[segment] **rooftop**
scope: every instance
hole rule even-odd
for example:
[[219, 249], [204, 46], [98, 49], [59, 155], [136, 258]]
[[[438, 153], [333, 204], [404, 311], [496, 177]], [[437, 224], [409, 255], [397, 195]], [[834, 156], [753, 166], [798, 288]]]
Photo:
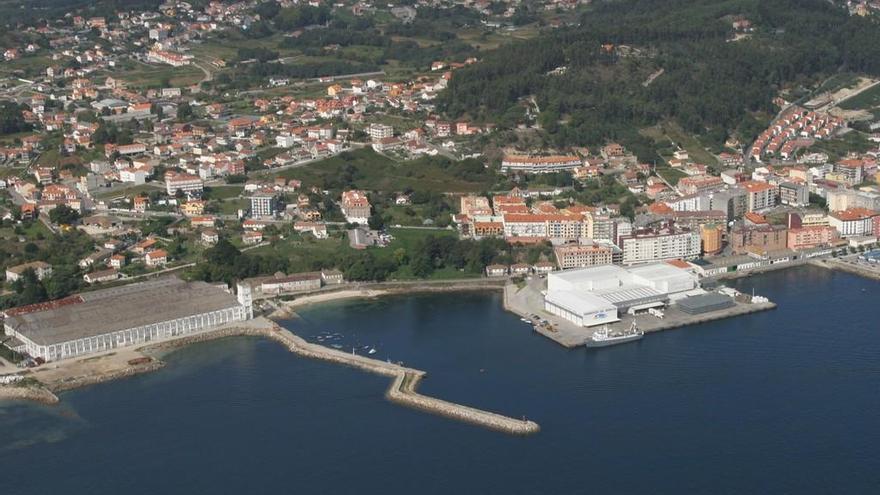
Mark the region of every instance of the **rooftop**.
[[48, 345], [105, 334], [146, 325], [229, 308], [238, 304], [235, 296], [220, 287], [203, 282], [186, 282], [175, 277], [165, 277], [154, 280], [78, 294], [69, 299], [71, 303], [63, 305], [50, 305], [25, 314], [15, 314], [14, 309], [7, 313], [6, 324], [39, 345]]

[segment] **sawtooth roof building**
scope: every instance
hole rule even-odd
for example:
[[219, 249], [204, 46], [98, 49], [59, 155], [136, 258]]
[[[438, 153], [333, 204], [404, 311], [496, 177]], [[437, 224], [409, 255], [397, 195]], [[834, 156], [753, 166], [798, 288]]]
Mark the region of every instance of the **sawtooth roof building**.
[[666, 306], [670, 300], [704, 292], [699, 286], [696, 275], [691, 272], [668, 263], [654, 263], [627, 268], [615, 265], [608, 265], [550, 273], [545, 301], [546, 310], [579, 326], [590, 327], [619, 321], [619, 312], [636, 311]]
[[20, 341], [18, 349], [33, 357], [50, 361], [69, 358], [196, 332], [232, 322], [245, 320], [252, 317], [252, 308], [240, 302], [227, 288], [203, 282], [187, 282], [175, 277], [167, 277], [149, 281], [78, 294], [59, 300], [11, 309], [5, 312], [4, 326], [6, 334]]

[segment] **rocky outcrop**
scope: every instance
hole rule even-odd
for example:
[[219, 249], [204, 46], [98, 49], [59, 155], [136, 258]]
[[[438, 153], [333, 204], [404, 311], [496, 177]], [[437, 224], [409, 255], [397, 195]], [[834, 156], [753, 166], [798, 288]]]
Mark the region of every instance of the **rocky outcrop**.
[[10, 400], [31, 401], [49, 405], [53, 405], [59, 403], [59, 398], [49, 390], [39, 385], [5, 385], [0, 387], [0, 400]]

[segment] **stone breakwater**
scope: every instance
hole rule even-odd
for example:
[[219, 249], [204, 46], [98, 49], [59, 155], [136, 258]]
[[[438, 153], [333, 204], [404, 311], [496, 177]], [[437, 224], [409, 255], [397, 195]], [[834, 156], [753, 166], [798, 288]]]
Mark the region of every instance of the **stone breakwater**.
[[49, 405], [53, 405], [59, 403], [59, 398], [51, 391], [41, 386], [25, 385], [10, 385], [6, 386], [0, 386], [0, 400], [23, 401], [31, 401]]
[[128, 377], [143, 373], [146, 373], [158, 370], [164, 367], [164, 363], [157, 360], [153, 360], [148, 363], [137, 365], [131, 365], [121, 369], [97, 374], [74, 377], [69, 379], [63, 380], [50, 386], [52, 392], [60, 392]]
[[422, 395], [416, 391], [418, 383], [427, 374], [423, 371], [354, 354], [347, 353], [308, 342], [292, 333], [272, 323], [261, 324], [256, 320], [255, 325], [221, 329], [185, 337], [142, 348], [142, 351], [147, 353], [175, 348], [193, 343], [235, 336], [256, 336], [268, 338], [277, 342], [295, 354], [305, 357], [350, 366], [372, 373], [394, 378], [386, 393], [386, 398], [392, 402], [460, 421], [513, 435], [527, 435], [537, 433], [541, 428], [534, 421], [522, 420]]

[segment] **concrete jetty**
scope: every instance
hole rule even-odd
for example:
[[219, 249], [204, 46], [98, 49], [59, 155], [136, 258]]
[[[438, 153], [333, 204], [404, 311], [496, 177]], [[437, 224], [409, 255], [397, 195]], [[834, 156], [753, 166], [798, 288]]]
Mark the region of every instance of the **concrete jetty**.
[[193, 335], [165, 342], [141, 350], [146, 353], [187, 345], [192, 343], [234, 336], [258, 336], [268, 338], [281, 344], [291, 352], [301, 356], [351, 366], [375, 374], [391, 377], [393, 381], [386, 392], [386, 397], [392, 402], [493, 430], [515, 435], [529, 435], [540, 431], [539, 425], [533, 421], [517, 419], [419, 394], [416, 388], [427, 372], [342, 351], [311, 343], [270, 321], [258, 318], [245, 326], [237, 326]]

